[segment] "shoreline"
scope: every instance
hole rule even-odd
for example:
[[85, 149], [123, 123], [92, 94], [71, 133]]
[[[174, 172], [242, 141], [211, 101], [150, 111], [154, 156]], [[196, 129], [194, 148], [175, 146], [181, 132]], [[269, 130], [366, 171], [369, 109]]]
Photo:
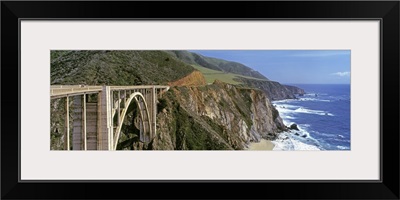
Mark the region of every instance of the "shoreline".
[[[289, 128], [292, 124], [296, 124], [298, 129], [297, 131], [290, 130], [290, 129], [279, 134], [277, 138], [273, 141], [272, 141], [275, 145], [275, 151], [304, 151], [302, 150], [311, 151], [319, 151], [324, 150], [317, 140], [311, 136], [309, 130], [299, 124], [296, 118], [292, 118], [289, 114], [295, 112], [291, 108], [291, 101], [300, 100], [305, 97], [297, 99], [291, 99], [279, 100], [271, 102], [274, 106], [278, 112], [285, 126]], [[310, 114], [319, 114], [319, 110], [311, 110], [315, 112]], [[334, 116], [331, 113], [330, 116]]]
[[248, 149], [247, 150], [255, 151], [264, 150], [270, 150], [272, 151], [275, 146], [276, 145], [271, 142], [273, 141], [262, 139], [261, 140], [261, 141], [256, 143], [254, 142], [250, 143], [250, 145]]

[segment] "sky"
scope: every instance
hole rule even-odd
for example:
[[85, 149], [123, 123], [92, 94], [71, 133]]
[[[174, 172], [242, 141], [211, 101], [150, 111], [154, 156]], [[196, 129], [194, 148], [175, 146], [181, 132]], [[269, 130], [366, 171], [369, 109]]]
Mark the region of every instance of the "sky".
[[306, 84], [350, 84], [350, 50], [189, 50], [191, 51], [205, 56], [218, 58], [241, 63], [259, 72], [271, 80], [283, 83]]

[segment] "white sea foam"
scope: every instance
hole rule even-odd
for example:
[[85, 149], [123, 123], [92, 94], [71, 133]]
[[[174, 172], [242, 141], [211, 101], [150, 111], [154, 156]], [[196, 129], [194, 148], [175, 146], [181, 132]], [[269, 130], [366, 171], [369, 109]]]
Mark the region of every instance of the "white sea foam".
[[283, 118], [287, 116], [293, 116], [294, 113], [295, 115], [294, 110], [290, 109], [282, 108], [276, 108], [278, 111], [282, 119]]
[[331, 100], [322, 99], [310, 98], [300, 98], [299, 101], [311, 101], [326, 102], [330, 102]]
[[273, 144], [274, 142], [275, 148], [274, 146], [273, 150], [284, 151], [289, 151], [308, 150], [314, 150], [312, 151], [321, 150], [316, 146], [304, 143], [299, 140], [295, 139], [290, 133], [284, 132], [285, 133], [281, 133], [276, 140], [272, 141]]
[[293, 108], [293, 109], [302, 107], [300, 106], [293, 105], [287, 104], [277, 104], [276, 106], [277, 110], [279, 108], [288, 109]]
[[293, 111], [299, 113], [314, 114], [320, 115], [335, 116], [332, 114], [324, 111], [316, 110], [307, 109], [302, 107], [299, 108]]
[[350, 148], [349, 147], [341, 146], [336, 146], [338, 149], [343, 150], [350, 150]]
[[316, 95], [319, 96], [325, 96], [328, 94], [326, 93], [309, 93], [302, 95], [305, 96], [311, 96], [315, 97]]
[[[311, 137], [307, 129], [311, 125], [307, 124], [298, 124], [298, 131], [292, 133], [290, 132], [284, 132], [280, 134], [276, 140], [272, 141], [275, 146], [273, 150], [291, 151], [300, 150], [322, 150], [314, 145], [303, 143], [307, 141], [305, 140], [311, 141], [318, 144], [318, 141]], [[280, 114], [284, 124], [287, 126], [293, 125], [292, 119], [296, 119], [291, 115], [299, 113], [295, 111], [302, 107], [293, 105], [285, 104], [288, 101], [295, 101], [293, 100], [283, 100], [281, 101], [275, 101], [272, 103], [276, 104], [276, 108]], [[319, 113], [312, 110], [307, 110], [310, 114]], [[321, 111], [325, 116], [325, 112]]]
[[317, 147], [313, 145], [306, 144], [296, 140], [292, 140], [292, 142], [294, 145], [295, 146], [295, 150], [309, 150], [318, 151], [321, 150]]

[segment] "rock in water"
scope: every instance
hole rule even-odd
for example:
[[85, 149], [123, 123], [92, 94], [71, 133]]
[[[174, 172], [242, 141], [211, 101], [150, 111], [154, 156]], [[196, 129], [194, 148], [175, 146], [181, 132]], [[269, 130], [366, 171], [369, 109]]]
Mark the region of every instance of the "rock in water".
[[294, 123], [294, 125], [293, 123], [290, 127], [290, 129], [295, 130], [299, 130], [297, 126], [298, 125]]

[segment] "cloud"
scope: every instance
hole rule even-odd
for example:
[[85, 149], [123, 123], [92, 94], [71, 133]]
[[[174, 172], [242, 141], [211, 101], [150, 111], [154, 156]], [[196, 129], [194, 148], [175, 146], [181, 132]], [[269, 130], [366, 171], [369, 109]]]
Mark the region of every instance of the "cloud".
[[342, 77], [350, 76], [350, 72], [346, 71], [348, 72], [339, 72], [333, 73], [330, 75], [334, 75]]

